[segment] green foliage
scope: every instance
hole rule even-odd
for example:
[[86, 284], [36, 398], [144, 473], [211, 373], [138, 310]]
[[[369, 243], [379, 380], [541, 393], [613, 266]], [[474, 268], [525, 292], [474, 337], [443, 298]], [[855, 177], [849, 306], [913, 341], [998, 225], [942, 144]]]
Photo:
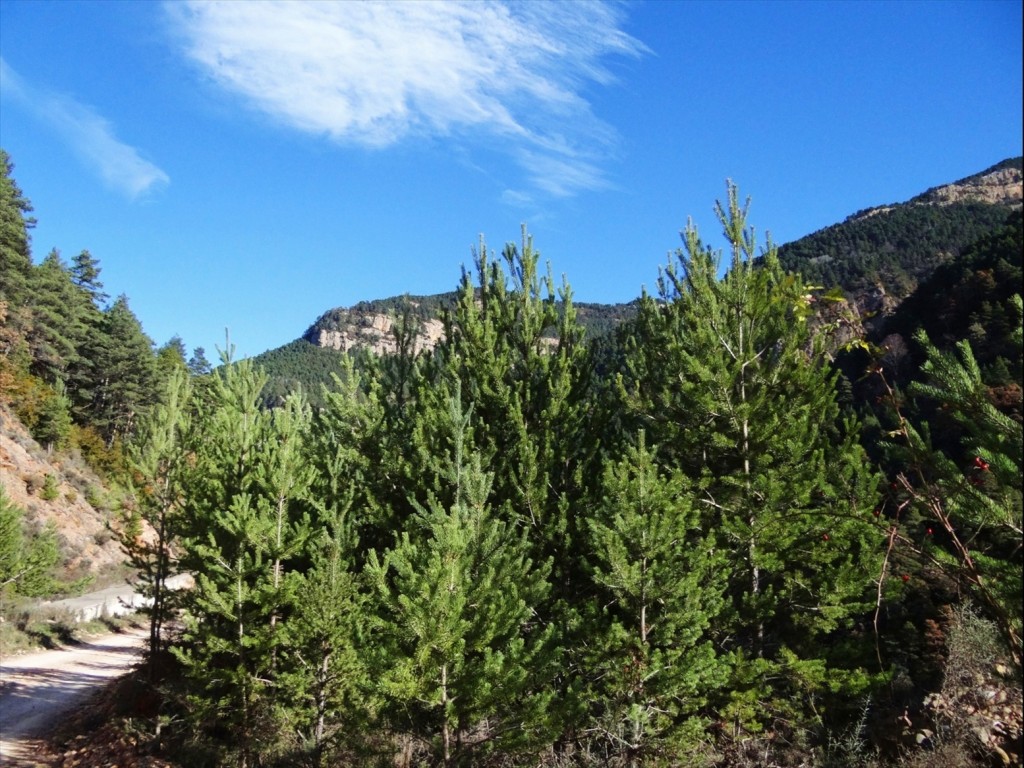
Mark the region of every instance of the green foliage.
[[19, 578], [23, 567], [22, 562], [24, 542], [22, 527], [23, 513], [8, 499], [2, 486], [0, 486], [0, 590], [4, 590]]
[[185, 600], [183, 644], [173, 650], [183, 663], [191, 684], [196, 728], [205, 734], [226, 728], [239, 765], [247, 765], [274, 751], [280, 725], [274, 703], [279, 651], [286, 636], [280, 626], [283, 616], [293, 609], [298, 581], [290, 566], [301, 552], [307, 537], [307, 517], [301, 503], [309, 478], [302, 450], [310, 412], [300, 400], [292, 399], [281, 412], [267, 413], [258, 407], [265, 376], [248, 361], [233, 363], [225, 353], [222, 365], [212, 377], [207, 399], [200, 404], [197, 427], [192, 434], [188, 491], [183, 500], [182, 566], [196, 575], [196, 585]]
[[[557, 298], [552, 277], [539, 272], [539, 255], [524, 228], [521, 250], [510, 244], [504, 249], [501, 261], [491, 261], [491, 254], [482, 243], [477, 254], [475, 276], [464, 269], [458, 300], [445, 320], [446, 342], [435, 350], [436, 365], [446, 373], [435, 377], [426, 397], [449, 398], [448, 381], [457, 382], [464, 408], [474, 409], [473, 442], [494, 475], [492, 495], [496, 508], [505, 503], [509, 514], [528, 530], [537, 561], [554, 558], [558, 590], [572, 591], [572, 542], [579, 532], [567, 509], [574, 492], [583, 406], [579, 399], [585, 387], [588, 369], [582, 329], [576, 321], [570, 286], [563, 284]], [[426, 445], [436, 444], [442, 435], [431, 436], [429, 424], [423, 426]], [[436, 399], [433, 412], [443, 412]]]
[[[131, 437], [137, 417], [151, 404], [159, 388], [158, 371], [165, 375], [169, 365], [184, 364], [181, 341], [172, 342], [160, 351], [159, 366], [151, 344], [123, 296], [106, 308], [99, 260], [84, 249], [68, 265], [54, 249], [37, 265], [33, 265], [28, 231], [36, 222], [28, 215], [33, 209], [11, 176], [13, 166], [8, 155], [0, 149], [0, 391], [40, 442], [57, 452], [76, 448], [77, 437], [84, 437], [88, 447], [83, 452], [98, 471], [110, 477], [124, 470], [116, 455], [118, 442]], [[101, 435], [105, 450], [92, 450], [92, 434]]]
[[55, 450], [61, 450], [67, 447], [71, 438], [72, 425], [71, 404], [62, 381], [58, 379], [53, 388], [52, 395], [46, 398], [41, 405], [39, 412], [32, 429], [32, 433], [36, 440], [47, 447], [48, 452]]
[[353, 551], [344, 523], [340, 521], [313, 542], [313, 566], [296, 584], [296, 591], [302, 595], [286, 628], [286, 668], [281, 672], [282, 693], [293, 710], [296, 730], [307, 735], [314, 765], [331, 765], [331, 758], [343, 748], [357, 743], [373, 721], [375, 697], [366, 655], [361, 648], [369, 605], [353, 571]]
[[449, 413], [451, 453], [437, 468], [452, 503], [447, 507], [434, 497], [426, 506], [416, 505], [416, 515], [381, 559], [371, 551], [367, 572], [380, 597], [382, 612], [378, 638], [383, 664], [380, 682], [384, 696], [391, 702], [394, 718], [408, 719], [408, 726], [432, 742], [434, 755], [446, 765], [471, 764], [473, 753], [498, 749], [511, 751], [529, 744], [541, 734], [548, 695], [535, 689], [552, 631], [534, 623], [531, 617], [548, 588], [544, 578], [548, 565], [534, 565], [529, 557], [529, 544], [516, 526], [496, 518], [488, 504], [492, 476], [483, 470], [479, 454], [470, 452], [470, 420], [455, 397]]
[[[874, 531], [867, 521], [874, 499], [874, 480], [856, 440], [857, 425], [840, 421], [833, 375], [809, 330], [810, 296], [798, 277], [784, 273], [771, 245], [755, 260], [755, 241], [734, 186], [730, 186], [727, 205], [716, 208], [732, 252], [723, 278], [718, 254], [703, 245], [692, 223], [684, 233], [684, 248], [666, 268], [659, 283], [661, 299], [643, 298], [635, 338], [629, 348], [620, 387], [624, 410], [657, 440], [665, 467], [677, 467], [695, 484], [703, 524], [727, 559], [727, 605], [712, 634], [724, 653], [733, 653], [734, 677], [721, 704], [723, 719], [736, 718], [742, 727], [756, 728], [775, 719], [811, 723], [817, 697], [833, 692], [836, 679], [849, 681], [848, 696], [865, 683], [858, 667], [868, 660], [826, 640], [866, 610], [878, 558]], [[746, 700], [760, 702], [757, 707], [741, 705]]]
[[[1024, 526], [1024, 497], [1022, 493], [1022, 424], [999, 411], [990, 401], [980, 368], [966, 339], [957, 345], [956, 354], [939, 352], [922, 332], [916, 339], [926, 351], [925, 380], [909, 387], [910, 397], [938, 401], [963, 435], [960, 449], [951, 455], [932, 447], [929, 438], [901, 415], [895, 395], [890, 398], [900, 423], [892, 436], [903, 440], [898, 455], [904, 462], [897, 479], [893, 502], [920, 514], [928, 523], [928, 530], [940, 536], [926, 535], [918, 544], [924, 554], [948, 573], [982, 605], [1002, 630], [1008, 649], [1020, 664], [1024, 591], [1021, 573], [1021, 531]], [[1019, 324], [1014, 335], [1019, 345], [1023, 326]], [[1020, 313], [1020, 295], [1013, 299]]]
[[90, 341], [87, 349], [95, 374], [87, 408], [90, 420], [110, 446], [117, 439], [129, 439], [134, 433], [137, 418], [153, 402], [156, 389], [156, 370], [151, 340], [145, 335], [138, 320], [128, 305], [127, 298], [122, 295], [104, 312], [98, 333]]
[[941, 206], [911, 202], [855, 214], [842, 223], [831, 226], [781, 247], [778, 258], [784, 269], [800, 272], [808, 282], [828, 287], [840, 286], [850, 294], [882, 285], [887, 293], [902, 299], [913, 290], [917, 282], [953, 255], [1002, 224], [1007, 216], [1007, 207], [979, 202], [959, 202]]
[[303, 339], [299, 339], [282, 347], [268, 351], [254, 357], [252, 362], [264, 369], [268, 380], [262, 394], [263, 401], [269, 408], [281, 405], [289, 394], [301, 391], [307, 395], [312, 406], [318, 408], [324, 405], [321, 395], [324, 387], [330, 387], [333, 381], [332, 376], [337, 373], [346, 355], [335, 350], [320, 347]]
[[21, 596], [33, 598], [50, 597], [62, 587], [55, 577], [55, 567], [61, 561], [56, 529], [52, 524], [35, 533], [29, 534], [25, 529], [24, 512], [11, 502], [0, 485], [0, 596], [9, 591]]
[[[518, 764], [689, 765], [704, 759], [739, 764], [758, 747], [808, 752], [862, 709], [878, 663], [909, 666], [914, 653], [892, 654], [896, 641], [926, 642], [892, 627], [918, 608], [917, 627], [937, 619], [928, 590], [970, 595], [995, 622], [1019, 660], [1021, 627], [1020, 214], [980, 241], [1006, 209], [978, 204], [932, 205], [927, 195], [909, 205], [872, 211], [785, 248], [759, 251], [734, 186], [717, 212], [729, 246], [727, 258], [705, 246], [692, 223], [652, 295], [626, 307], [575, 304], [568, 284], [556, 287], [527, 234], [496, 257], [482, 243], [455, 292], [431, 297], [402, 297], [329, 312], [306, 335], [389, 316], [395, 355], [342, 354], [302, 341], [213, 371], [200, 348], [188, 361], [180, 338], [155, 351], [123, 296], [106, 308], [98, 261], [85, 250], [67, 266], [55, 251], [34, 268], [28, 249], [29, 205], [10, 177], [10, 160], [2, 154], [0, 194], [0, 390], [41, 442], [80, 453], [127, 488], [118, 535], [151, 598], [151, 660], [170, 645], [183, 670], [183, 700], [169, 702], [172, 737], [196, 745], [208, 761], [241, 765]], [[848, 361], [838, 378], [811, 321], [819, 296], [787, 267], [851, 291], [880, 281], [890, 293], [918, 292], [892, 320], [883, 371], [901, 364], [907, 376], [885, 394], [912, 415], [874, 413], [870, 440], [847, 412], [875, 383]], [[33, 531], [0, 495], [0, 579], [9, 595], [45, 595], [60, 587], [51, 576], [59, 555], [55, 530]], [[883, 504], [861, 439], [899, 471]], [[440, 317], [445, 334], [433, 350], [417, 349], [417, 325]], [[165, 580], [179, 568], [195, 574], [196, 588], [173, 600]], [[55, 477], [27, 477], [43, 498], [60, 494]], [[921, 380], [911, 334], [920, 326], [938, 345], [920, 336]], [[180, 606], [183, 632], [167, 638], [166, 623]], [[903, 450], [879, 444], [885, 431]]]
[[594, 579], [600, 588], [601, 603], [606, 606], [601, 638], [593, 644], [593, 658], [588, 659], [589, 672], [594, 678], [595, 719], [606, 756], [621, 755], [631, 764], [644, 764], [659, 754], [680, 758], [701, 744], [704, 725], [701, 718], [710, 693], [722, 687], [728, 675], [727, 665], [717, 657], [707, 633], [724, 607], [724, 557], [715, 551], [714, 538], [701, 530], [701, 516], [691, 487], [677, 470], [666, 477], [657, 467], [654, 451], [647, 447], [642, 432], [637, 445], [629, 448], [622, 460], [606, 467], [603, 484], [605, 493], [599, 513], [588, 520]]
[[186, 370], [182, 366], [170, 371], [160, 402], [142, 419], [136, 440], [131, 446], [129, 459], [134, 505], [126, 508], [118, 536], [129, 562], [137, 572], [136, 590], [151, 601], [144, 611], [149, 617], [149, 644], [147, 661], [151, 681], [166, 645], [163, 628], [176, 615], [177, 603], [167, 581], [177, 573], [177, 558], [188, 469], [187, 442], [190, 430], [191, 386]]
[[58, 482], [55, 476], [51, 474], [45, 474], [44, 483], [40, 493], [40, 498], [45, 501], [52, 501], [58, 499], [60, 495]]
[[[19, 309], [29, 300], [29, 285], [31, 266], [28, 231], [36, 221], [28, 215], [34, 210], [12, 176], [13, 164], [7, 152], [0, 148], [0, 303], [6, 303], [9, 313]], [[20, 313], [13, 316], [24, 323], [25, 317]]]

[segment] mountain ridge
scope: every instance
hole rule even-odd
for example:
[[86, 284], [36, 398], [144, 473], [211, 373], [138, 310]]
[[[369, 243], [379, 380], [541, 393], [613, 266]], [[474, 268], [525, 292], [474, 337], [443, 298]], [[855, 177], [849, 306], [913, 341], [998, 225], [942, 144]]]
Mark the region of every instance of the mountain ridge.
[[[1024, 157], [1009, 158], [957, 181], [932, 187], [904, 202], [871, 207], [852, 214], [845, 219], [779, 247], [780, 258], [787, 269], [801, 273], [809, 282], [841, 288], [846, 295], [846, 308], [858, 316], [860, 327], [885, 317], [933, 270], [953, 257], [960, 249], [1005, 221], [1007, 212], [1020, 208], [1024, 199]], [[455, 299], [456, 291], [430, 295], [401, 295], [359, 302], [351, 307], [336, 307], [323, 312], [296, 341], [257, 356], [263, 363], [278, 350], [290, 348], [303, 341], [321, 349], [347, 352], [364, 349], [376, 355], [395, 352], [394, 326], [403, 312], [416, 321], [418, 330], [413, 341], [415, 351], [432, 349], [443, 336], [442, 312]], [[591, 339], [602, 335], [631, 316], [634, 302], [614, 304], [573, 302], [579, 316]], [[906, 236], [925, 241], [918, 247], [899, 247]], [[931, 240], [912, 230], [936, 233]]]

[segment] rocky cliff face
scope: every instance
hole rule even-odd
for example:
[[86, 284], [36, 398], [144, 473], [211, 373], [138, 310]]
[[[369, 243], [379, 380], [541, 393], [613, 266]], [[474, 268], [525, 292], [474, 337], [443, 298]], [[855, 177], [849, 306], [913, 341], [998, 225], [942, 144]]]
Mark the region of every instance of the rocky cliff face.
[[1020, 168], [1008, 167], [988, 171], [961, 181], [931, 189], [911, 202], [918, 204], [946, 205], [963, 202], [980, 202], [1007, 206], [1011, 208], [1020, 208], [1024, 199], [1024, 174]]
[[[932, 188], [908, 201], [907, 205], [948, 205], [974, 202], [1003, 206], [1009, 209], [1018, 209], [1024, 205], [1024, 172], [1022, 168], [1003, 163], [966, 179]], [[884, 205], [871, 208], [853, 215], [849, 220], [854, 221], [885, 213], [894, 209], [897, 205]]]
[[[319, 327], [315, 326], [308, 331], [304, 338], [318, 346], [343, 351], [347, 351], [354, 348], [365, 348], [379, 355], [396, 353], [396, 342], [394, 334], [394, 318], [387, 314], [379, 313], [363, 313], [356, 310], [339, 310], [335, 312], [336, 319], [332, 322], [333, 328]], [[413, 342], [415, 352], [432, 349], [443, 336], [443, 324], [434, 318], [417, 322], [418, 331]]]

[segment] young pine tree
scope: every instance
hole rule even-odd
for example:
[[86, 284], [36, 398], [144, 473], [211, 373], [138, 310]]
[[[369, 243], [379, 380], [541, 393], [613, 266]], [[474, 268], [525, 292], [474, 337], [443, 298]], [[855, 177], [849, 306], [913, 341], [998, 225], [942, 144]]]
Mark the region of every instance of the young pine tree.
[[723, 555], [715, 551], [714, 537], [701, 530], [701, 515], [689, 485], [678, 470], [661, 472], [642, 432], [637, 445], [629, 448], [621, 461], [608, 464], [603, 481], [604, 497], [597, 514], [588, 520], [594, 577], [605, 612], [603, 635], [593, 643], [594, 652], [588, 668], [594, 679], [596, 731], [603, 735], [607, 754], [621, 757], [627, 765], [643, 765], [660, 755], [680, 758], [701, 739], [703, 727], [700, 717], [710, 692], [725, 683], [728, 673], [727, 665], [717, 658], [707, 632], [724, 606]]
[[[958, 455], [949, 455], [931, 446], [926, 433], [919, 432], [901, 413], [894, 391], [888, 390], [898, 421], [893, 436], [903, 438], [897, 450], [905, 468], [897, 475], [893, 497], [903, 517], [893, 522], [901, 526], [908, 541], [964, 589], [1000, 627], [1007, 648], [1017, 664], [1021, 664], [1024, 585], [1022, 578], [1022, 470], [1022, 424], [994, 407], [968, 340], [960, 341], [954, 353], [939, 352], [922, 331], [916, 337], [926, 354], [925, 381], [911, 384], [907, 394], [912, 398], [938, 402], [963, 436]], [[1017, 310], [1017, 327], [1013, 336], [1015, 343], [1021, 344], [1021, 299], [1018, 294], [1011, 303]], [[913, 529], [905, 525], [915, 513], [923, 523]]]
[[121, 544], [137, 574], [136, 588], [152, 602], [144, 610], [149, 616], [150, 631], [148, 654], [149, 676], [152, 683], [159, 657], [166, 647], [164, 629], [177, 610], [173, 592], [168, 586], [168, 580], [178, 572], [177, 560], [189, 456], [189, 433], [191, 421], [191, 384], [185, 371], [176, 371], [167, 381], [161, 400], [143, 419], [129, 452], [130, 477], [134, 488], [135, 506], [128, 511], [120, 532]]
[[380, 683], [397, 728], [408, 728], [428, 742], [435, 757], [445, 766], [472, 764], [474, 754], [491, 749], [519, 750], [536, 745], [550, 697], [538, 683], [551, 668], [547, 654], [552, 632], [535, 621], [534, 608], [545, 597], [547, 564], [533, 564], [524, 534], [514, 523], [497, 518], [488, 502], [491, 480], [472, 448], [470, 419], [455, 396], [449, 405], [450, 451], [439, 468], [452, 501], [447, 507], [435, 498], [424, 505], [415, 504], [417, 511], [382, 558], [372, 551], [366, 572], [376, 591], [381, 619], [376, 634], [379, 649]]
[[771, 721], [813, 725], [819, 699], [835, 691], [852, 697], [869, 682], [861, 669], [867, 649], [839, 644], [834, 633], [867, 612], [880, 546], [870, 521], [876, 482], [856, 439], [857, 425], [840, 421], [834, 376], [807, 323], [812, 298], [797, 276], [785, 274], [771, 245], [760, 256], [735, 187], [729, 184], [727, 204], [715, 206], [729, 247], [729, 261], [723, 266], [719, 254], [703, 244], [692, 222], [684, 232], [684, 247], [659, 279], [660, 300], [644, 297], [621, 385], [625, 409], [660, 445], [664, 464], [680, 468], [693, 483], [705, 530], [715, 537], [717, 549], [726, 556], [727, 604], [713, 632], [722, 654], [734, 661], [730, 701], [719, 701], [720, 716], [738, 728], [761, 728]]
[[235, 363], [225, 354], [224, 364], [213, 376], [195, 435], [193, 466], [185, 499], [184, 567], [195, 575], [196, 584], [185, 600], [183, 644], [175, 650], [192, 685], [192, 712], [199, 730], [233, 753], [239, 768], [251, 766], [276, 749], [281, 733], [278, 706], [278, 652], [286, 636], [279, 623], [292, 610], [295, 580], [291, 562], [298, 557], [305, 535], [304, 513], [299, 502], [307, 481], [302, 444], [307, 410], [299, 403], [284, 416], [272, 416], [261, 410], [259, 401], [266, 376], [247, 360]]

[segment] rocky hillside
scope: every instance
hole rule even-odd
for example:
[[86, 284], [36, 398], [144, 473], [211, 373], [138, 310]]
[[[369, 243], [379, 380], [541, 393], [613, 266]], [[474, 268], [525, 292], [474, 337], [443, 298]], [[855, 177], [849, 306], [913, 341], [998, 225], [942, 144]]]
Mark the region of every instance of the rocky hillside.
[[10, 500], [24, 511], [30, 526], [39, 529], [52, 522], [58, 532], [66, 575], [71, 579], [87, 576], [97, 577], [116, 569], [124, 560], [124, 554], [106, 526], [109, 513], [103, 509], [103, 488], [100, 480], [83, 462], [70, 457], [53, 458], [33, 439], [18, 419], [5, 407], [0, 406], [0, 482]]
[[[346, 352], [356, 348], [364, 348], [376, 354], [392, 354], [396, 351], [395, 326], [401, 311], [373, 311], [358, 307], [350, 309], [340, 308], [334, 309], [322, 316], [303, 336], [305, 340], [320, 347]], [[417, 318], [415, 326], [417, 330], [413, 344], [415, 352], [432, 349], [443, 336], [443, 323], [436, 317]], [[417, 309], [420, 305], [410, 298], [410, 306]]]
[[909, 204], [920, 205], [946, 205], [965, 202], [978, 202], [996, 205], [1004, 205], [1014, 209], [1021, 209], [1024, 196], [1024, 173], [1022, 173], [1022, 158], [1012, 158], [1004, 161], [982, 172], [950, 184], [933, 188], [911, 200]]
[[780, 259], [787, 269], [799, 272], [810, 282], [826, 288], [840, 287], [847, 300], [826, 310], [827, 320], [844, 319], [844, 339], [880, 333], [897, 306], [939, 267], [950, 262], [976, 241], [1005, 225], [1014, 211], [1020, 211], [1024, 197], [1024, 158], [1011, 158], [970, 177], [928, 190], [906, 202], [874, 207], [855, 213], [843, 221], [780, 247]]

